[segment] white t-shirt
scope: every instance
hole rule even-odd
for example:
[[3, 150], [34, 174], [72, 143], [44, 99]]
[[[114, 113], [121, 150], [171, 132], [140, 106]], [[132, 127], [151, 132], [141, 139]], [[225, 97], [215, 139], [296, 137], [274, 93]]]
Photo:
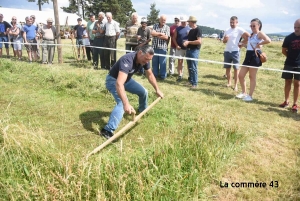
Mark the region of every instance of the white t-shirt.
[[243, 28], [239, 27], [235, 27], [237, 28], [230, 28], [225, 31], [224, 36], [228, 36], [229, 37], [224, 51], [226, 52], [239, 51], [240, 48], [238, 46], [239, 41], [242, 35], [246, 32]]

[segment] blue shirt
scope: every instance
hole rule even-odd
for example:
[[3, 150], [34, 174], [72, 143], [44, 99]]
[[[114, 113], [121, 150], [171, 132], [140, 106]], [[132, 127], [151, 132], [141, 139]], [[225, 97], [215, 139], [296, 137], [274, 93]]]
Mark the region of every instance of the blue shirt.
[[0, 23], [0, 36], [7, 36], [7, 35], [3, 33], [6, 32], [7, 28], [10, 28], [12, 26], [10, 24], [5, 21], [1, 22]]
[[183, 46], [183, 42], [184, 40], [188, 40], [188, 35], [191, 28], [188, 26], [184, 27], [180, 26], [176, 28], [177, 33], [177, 37], [176, 40], [177, 44], [181, 47], [181, 49], [185, 50], [187, 48]]
[[36, 36], [37, 27], [34, 25], [24, 25], [23, 27], [23, 31], [26, 32], [26, 39], [29, 40], [33, 40]]
[[77, 31], [77, 35], [76, 39], [82, 39], [83, 37], [83, 33], [85, 29], [81, 26], [83, 25], [77, 25], [74, 27], [74, 31], [75, 29]]
[[127, 82], [130, 80], [134, 73], [138, 72], [139, 70], [143, 68], [146, 70], [150, 69], [150, 65], [149, 62], [146, 64], [142, 66], [141, 64], [137, 64], [136, 61], [137, 52], [132, 52], [124, 55], [113, 65], [109, 73], [110, 75], [116, 79], [118, 78], [119, 71], [126, 73], [128, 76], [126, 82]]

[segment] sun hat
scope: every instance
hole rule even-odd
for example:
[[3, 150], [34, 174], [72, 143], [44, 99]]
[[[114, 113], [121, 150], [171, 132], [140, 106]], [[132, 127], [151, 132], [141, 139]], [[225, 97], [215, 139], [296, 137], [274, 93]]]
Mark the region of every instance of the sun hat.
[[197, 22], [197, 20], [195, 16], [190, 16], [188, 20], [186, 21], [189, 22]]

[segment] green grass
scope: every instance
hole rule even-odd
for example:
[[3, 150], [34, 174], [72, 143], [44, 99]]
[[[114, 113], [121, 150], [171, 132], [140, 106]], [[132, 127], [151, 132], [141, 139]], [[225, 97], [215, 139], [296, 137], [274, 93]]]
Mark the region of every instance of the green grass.
[[[276, 106], [283, 101], [283, 80], [279, 78], [281, 73], [263, 70], [258, 72], [257, 88], [254, 94], [255, 102], [246, 103], [234, 98], [235, 92], [231, 89], [224, 87], [227, 81], [222, 78], [224, 71], [221, 65], [199, 62], [199, 87], [192, 92], [182, 84], [176, 84], [176, 76], [171, 77], [158, 84], [166, 96], [131, 129], [115, 143], [110, 145], [100, 152], [86, 160], [84, 156], [106, 140], [97, 135], [100, 128], [104, 126], [115, 103], [112, 97], [105, 88], [104, 82], [107, 71], [94, 71], [87, 61], [75, 62], [72, 58], [72, 49], [68, 46], [63, 48], [64, 56], [64, 64], [51, 66], [21, 62], [0, 58], [0, 129], [0, 142], [1, 146], [0, 157], [0, 192], [2, 200], [206, 200], [213, 198], [220, 200], [232, 200], [237, 199], [260, 200], [264, 198], [272, 200], [300, 200], [299, 165], [299, 115]], [[225, 180], [250, 182], [276, 180], [280, 181], [280, 188], [264, 190], [258, 189], [240, 189], [236, 191], [219, 189], [219, 182]], [[200, 59], [219, 61], [223, 61], [224, 44], [212, 39], [204, 39], [200, 55]], [[263, 67], [282, 69], [284, 58], [281, 54], [280, 42], [265, 47], [269, 60]], [[136, 80], [143, 84], [149, 91], [149, 104], [156, 99], [153, 89], [143, 76], [135, 76]], [[128, 94], [129, 100], [135, 108], [139, 105], [136, 96]], [[132, 119], [126, 114], [119, 127], [123, 127]], [[119, 48], [124, 49], [124, 39], [117, 44]], [[245, 52], [243, 49], [241, 61]], [[125, 54], [120, 51], [118, 55]]]

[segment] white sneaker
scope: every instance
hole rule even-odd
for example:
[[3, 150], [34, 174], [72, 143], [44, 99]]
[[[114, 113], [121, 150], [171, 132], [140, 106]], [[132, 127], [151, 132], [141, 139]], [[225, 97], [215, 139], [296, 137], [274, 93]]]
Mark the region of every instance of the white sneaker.
[[253, 101], [252, 97], [248, 95], [244, 97], [243, 100], [244, 101], [248, 101], [246, 102]]
[[239, 93], [241, 94], [236, 95], [236, 98], [242, 99], [246, 97], [247, 95], [243, 93]]

